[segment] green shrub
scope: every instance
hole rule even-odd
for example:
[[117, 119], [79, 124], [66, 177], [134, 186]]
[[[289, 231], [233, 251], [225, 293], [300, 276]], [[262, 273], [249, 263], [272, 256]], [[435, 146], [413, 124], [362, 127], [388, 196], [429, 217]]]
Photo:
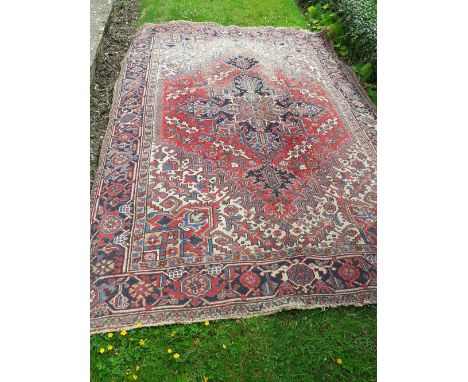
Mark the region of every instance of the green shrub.
[[328, 35], [332, 40], [337, 53], [344, 58], [353, 69], [360, 79], [374, 103], [376, 103], [377, 93], [376, 81], [377, 79], [377, 36], [376, 13], [376, 0], [314, 0], [309, 2], [309, 6], [305, 15], [310, 25], [312, 30], [319, 30], [324, 27], [328, 27]]
[[350, 51], [350, 59], [356, 62], [369, 62], [375, 67], [377, 60], [377, 9], [375, 0], [330, 0], [330, 5], [336, 12], [346, 31], [346, 41]]

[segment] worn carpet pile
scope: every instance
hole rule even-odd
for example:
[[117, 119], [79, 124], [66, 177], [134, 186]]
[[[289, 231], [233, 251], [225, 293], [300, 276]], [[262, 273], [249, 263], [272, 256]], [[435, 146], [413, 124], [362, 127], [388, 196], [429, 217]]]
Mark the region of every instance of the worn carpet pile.
[[205, 23], [173, 22], [146, 25], [137, 32], [122, 67], [92, 195], [91, 270], [91, 331], [95, 333], [133, 327], [263, 315], [287, 309], [376, 303], [376, 111], [354, 76], [337, 58], [325, 32], [313, 33], [297, 29], [265, 27], [246, 28]]

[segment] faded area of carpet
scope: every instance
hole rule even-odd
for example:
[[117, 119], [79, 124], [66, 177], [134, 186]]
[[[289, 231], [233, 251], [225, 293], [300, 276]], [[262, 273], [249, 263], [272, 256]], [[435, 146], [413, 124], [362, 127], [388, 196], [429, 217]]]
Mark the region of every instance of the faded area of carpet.
[[281, 310], [375, 303], [377, 286], [376, 151], [376, 112], [352, 73], [337, 58], [325, 33], [312, 33], [297, 29], [264, 27], [246, 28], [205, 23], [173, 22], [146, 25], [137, 32], [122, 67], [92, 196], [91, 229], [91, 330], [95, 333], [135, 327], [270, 314]]

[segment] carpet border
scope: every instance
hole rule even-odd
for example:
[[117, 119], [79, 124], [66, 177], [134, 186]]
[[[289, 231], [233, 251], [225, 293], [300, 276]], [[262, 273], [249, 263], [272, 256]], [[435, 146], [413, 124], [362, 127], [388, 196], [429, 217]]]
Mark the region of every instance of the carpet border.
[[114, 85], [112, 101], [109, 117], [106, 129], [99, 154], [99, 159], [96, 174], [92, 184], [90, 204], [91, 206], [91, 212], [90, 219], [93, 216], [96, 203], [98, 198], [99, 186], [104, 170], [105, 154], [108, 150], [110, 145], [113, 129], [113, 123], [118, 110], [119, 105], [118, 101], [120, 98], [122, 87], [121, 85], [128, 65], [128, 61], [135, 36], [139, 33], [140, 28], [133, 36], [132, 41], [121, 63], [119, 75]]
[[242, 314], [227, 314], [222, 316], [206, 317], [193, 319], [189, 318], [185, 320], [168, 320], [155, 322], [153, 321], [145, 322], [144, 317], [146, 316], [139, 314], [133, 315], [136, 319], [134, 324], [128, 325], [108, 326], [101, 328], [91, 328], [90, 335], [119, 331], [124, 329], [129, 330], [145, 327], [154, 327], [166, 325], [183, 324], [191, 324], [200, 323], [206, 321], [216, 321], [232, 319], [245, 319], [259, 317], [264, 317], [285, 311], [318, 309], [325, 310], [329, 308], [335, 308], [352, 306], [357, 307], [362, 307], [371, 305], [376, 306], [377, 304], [377, 289], [375, 288], [369, 290], [375, 292], [371, 298], [365, 299], [359, 302], [332, 303], [318, 304], [302, 304], [294, 303], [286, 304], [270, 309], [263, 309], [259, 311]]

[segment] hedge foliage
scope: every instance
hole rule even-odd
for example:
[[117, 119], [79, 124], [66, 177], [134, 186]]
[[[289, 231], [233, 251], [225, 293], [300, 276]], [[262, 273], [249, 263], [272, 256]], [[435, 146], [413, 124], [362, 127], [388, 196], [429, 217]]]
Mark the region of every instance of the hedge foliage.
[[377, 29], [376, 0], [307, 0], [300, 5], [306, 8], [305, 16], [309, 23], [312, 30], [317, 31], [325, 27], [328, 29], [328, 35], [332, 40], [336, 51], [352, 68], [358, 76], [374, 103], [377, 103]]
[[377, 60], [377, 5], [376, 0], [329, 0], [330, 5], [335, 11], [342, 22], [349, 51], [349, 57], [352, 61], [361, 62], [369, 62], [375, 67]]

